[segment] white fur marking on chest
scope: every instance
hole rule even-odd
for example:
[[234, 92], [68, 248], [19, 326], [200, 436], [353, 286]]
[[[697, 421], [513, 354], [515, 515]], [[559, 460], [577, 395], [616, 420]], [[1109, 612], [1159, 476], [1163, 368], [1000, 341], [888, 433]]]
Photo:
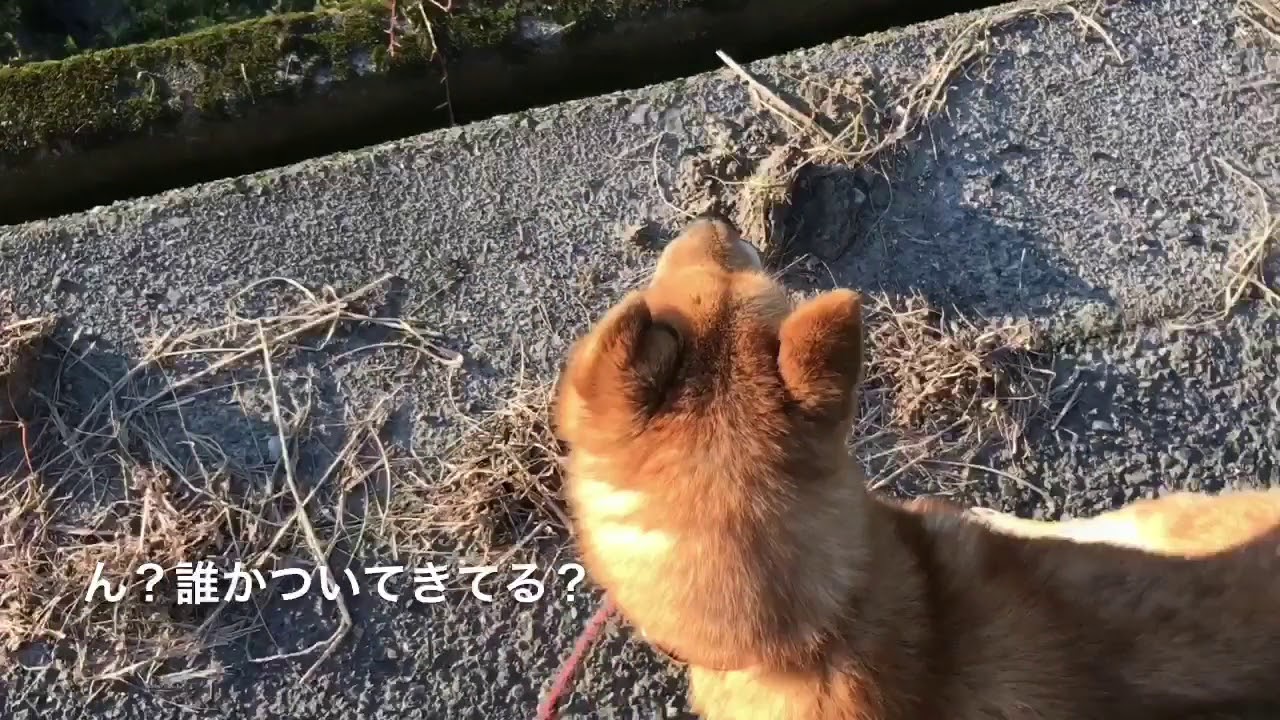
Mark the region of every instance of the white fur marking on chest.
[[646, 506], [648, 499], [643, 492], [619, 488], [609, 483], [592, 478], [582, 478], [576, 484], [576, 497], [584, 516], [587, 520], [592, 541], [600, 550], [619, 557], [632, 557], [643, 556], [648, 559], [663, 555], [674, 547], [674, 541], [669, 533], [626, 522]]
[[644, 507], [646, 500], [644, 494], [638, 491], [622, 489], [603, 481], [587, 478], [579, 481], [577, 489], [578, 499], [589, 513], [598, 518], [624, 518], [632, 515]]
[[598, 525], [593, 533], [595, 543], [610, 552], [622, 555], [641, 556], [651, 559], [664, 555], [674, 547], [674, 542], [669, 534], [661, 531], [644, 529], [632, 525], [605, 522]]

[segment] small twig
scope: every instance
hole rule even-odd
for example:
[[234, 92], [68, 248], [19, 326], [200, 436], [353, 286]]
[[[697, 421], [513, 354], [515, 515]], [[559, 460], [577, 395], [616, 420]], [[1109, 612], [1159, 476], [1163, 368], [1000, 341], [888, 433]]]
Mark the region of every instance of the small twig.
[[949, 466], [958, 467], [990, 473], [999, 477], [1008, 479], [1023, 487], [1036, 493], [1048, 503], [1052, 503], [1052, 498], [1047, 492], [1024, 479], [1008, 473], [1003, 472], [987, 466], [972, 463], [930, 459], [925, 462]]
[[29, 474], [33, 476], [37, 473], [32, 462], [29, 440], [28, 429], [28, 424], [20, 419], [18, 423], [20, 428], [22, 447], [25, 461]]
[[835, 138], [812, 119], [784, 100], [775, 92], [749, 73], [748, 71], [722, 51], [717, 50], [716, 53], [723, 63], [737, 74], [766, 101], [766, 105], [772, 105], [772, 109], [793, 125], [799, 130], [816, 135], [830, 145], [835, 145]]
[[1271, 247], [1280, 231], [1280, 222], [1270, 213], [1270, 197], [1264, 188], [1254, 179], [1221, 158], [1214, 160], [1228, 173], [1234, 176], [1250, 187], [1256, 195], [1260, 226], [1243, 247], [1236, 248], [1232, 254], [1232, 259], [1239, 258], [1238, 264], [1228, 268], [1233, 276], [1224, 290], [1224, 306], [1218, 317], [1226, 317], [1251, 287], [1258, 290], [1265, 299], [1280, 304], [1280, 295], [1266, 285], [1266, 263], [1271, 253]]
[[1050, 430], [1056, 430], [1069, 411], [1074, 406], [1084, 387], [1084, 384], [1077, 384], [1072, 394], [1058, 414], [1051, 426]]
[[315, 642], [304, 648], [298, 650], [273, 654], [268, 656], [260, 657], [248, 656], [249, 663], [262, 664], [283, 660], [306, 656], [332, 643], [332, 638]]
[[[451, 125], [457, 124], [453, 110], [447, 61], [443, 53], [439, 52], [439, 48], [432, 23], [421, 1], [417, 6], [423, 18], [424, 26], [428, 35], [428, 39], [432, 46], [430, 59], [438, 61], [441, 73], [441, 81], [445, 91], [445, 101], [444, 105], [449, 116], [449, 121]], [[436, 8], [447, 15], [452, 12], [452, 1], [442, 4], [436, 0], [429, 0]]]
[[250, 96], [251, 102], [256, 104], [256, 98], [254, 92], [252, 83], [248, 75], [246, 66], [244, 63], [240, 63], [240, 72], [246, 88]]
[[389, 56], [393, 58], [396, 56], [396, 52], [398, 45], [396, 36], [397, 16], [397, 0], [390, 0], [389, 15], [389, 27], [387, 32], [389, 36], [388, 45], [388, 50]]
[[878, 490], [886, 486], [900, 475], [925, 460], [925, 456], [918, 455], [896, 469], [887, 476], [876, 480], [869, 486], [871, 490]]
[[[309, 516], [305, 510], [305, 501], [294, 476], [294, 465], [285, 431], [271, 360], [271, 349], [264, 331], [259, 327], [260, 349], [262, 353], [271, 402], [273, 419], [277, 428], [277, 435], [281, 445], [281, 456], [289, 489], [299, 509], [297, 520], [313, 553], [317, 566], [329, 569], [328, 559]], [[336, 595], [340, 616], [339, 626], [327, 642], [325, 649], [321, 655], [302, 677], [304, 684], [333, 652], [353, 627], [353, 622], [343, 594], [340, 590]]]
[[173, 686], [187, 683], [193, 680], [209, 679], [217, 677], [221, 672], [221, 668], [216, 665], [197, 670], [186, 670], [163, 674], [158, 677], [158, 682], [163, 685], [168, 686]]
[[501, 567], [503, 566], [532, 539], [542, 533], [546, 527], [546, 522], [539, 522], [535, 527], [491, 564]]
[[1066, 5], [1066, 10], [1070, 12], [1076, 20], [1100, 36], [1108, 46], [1119, 63], [1124, 63], [1125, 59], [1108, 32], [1090, 15], [1084, 14], [1072, 5]]

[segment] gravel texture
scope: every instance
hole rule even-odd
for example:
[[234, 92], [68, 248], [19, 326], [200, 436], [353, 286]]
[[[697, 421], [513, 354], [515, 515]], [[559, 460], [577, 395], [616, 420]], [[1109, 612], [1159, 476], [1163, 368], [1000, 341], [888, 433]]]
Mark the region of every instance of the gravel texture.
[[[1037, 515], [1086, 515], [1161, 489], [1280, 483], [1280, 364], [1277, 359], [1280, 316], [1259, 307], [1197, 330], [1174, 330], [1169, 323], [1193, 310], [1219, 307], [1226, 253], [1261, 221], [1251, 194], [1214, 159], [1229, 161], [1275, 195], [1280, 188], [1280, 86], [1263, 81], [1280, 70], [1280, 46], [1244, 28], [1229, 3], [1196, 0], [1115, 3], [1098, 17], [1124, 61], [1068, 13], [1021, 21], [994, 36], [989, 62], [953, 82], [945, 112], [910, 140], [883, 175], [836, 170], [807, 185], [794, 201], [814, 253], [825, 259], [824, 282], [895, 293], [912, 291], [976, 314], [1026, 316], [1051, 325], [1060, 377], [1080, 389], [1059, 421], [1034, 428], [1027, 457], [990, 462], [1048, 493], [1053, 502], [1009, 479], [986, 474], [960, 499]], [[404, 311], [438, 330], [467, 361], [460, 375], [427, 366], [413, 382], [404, 431], [426, 455], [437, 452], [460, 431], [453, 406], [475, 415], [498, 403], [519, 373], [550, 381], [573, 337], [646, 272], [655, 258], [653, 243], [628, 242], [639, 223], [660, 243], [682, 223], [669, 204], [681, 161], [713, 144], [710, 126], [730, 120], [745, 127], [761, 121], [740, 80], [726, 70], [637, 91], [570, 103], [48, 221], [0, 229], [0, 286], [14, 290], [21, 309], [63, 313], [101, 368], [138, 354], [138, 337], [180, 324], [217, 322], [230, 295], [253, 280], [276, 275], [349, 290], [389, 271], [403, 280]], [[77, 690], [37, 671], [15, 673], [0, 688], [8, 718], [528, 718], [596, 602], [591, 591], [566, 599], [562, 579], [536, 604], [463, 598], [437, 607], [354, 599], [356, 633], [314, 679], [300, 681], [310, 660], [252, 665], [242, 655], [274, 653], [272, 640], [257, 636], [222, 653], [223, 677], [169, 691]], [[564, 717], [640, 718], [684, 716], [683, 680], [623, 631], [613, 630], [592, 655]], [[971, 15], [866, 38], [800, 51], [751, 66], [764, 76], [871, 77], [877, 89], [908, 84]], [[267, 616], [272, 639], [285, 648], [303, 646], [330, 633], [334, 607], [311, 598]], [[213, 403], [196, 404], [187, 416], [248, 454], [271, 431]], [[322, 377], [326, 404], [371, 396], [389, 383], [373, 356]]]

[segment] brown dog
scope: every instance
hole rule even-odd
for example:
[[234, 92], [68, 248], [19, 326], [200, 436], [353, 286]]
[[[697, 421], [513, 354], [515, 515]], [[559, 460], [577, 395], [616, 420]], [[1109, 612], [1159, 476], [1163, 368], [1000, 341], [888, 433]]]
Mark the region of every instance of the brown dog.
[[689, 663], [692, 707], [707, 720], [823, 719], [906, 720], [1165, 718], [1230, 702], [1280, 702], [1280, 493], [1146, 503], [1105, 523], [1038, 523], [996, 514], [973, 515], [930, 503], [900, 504], [871, 495], [846, 449], [863, 362], [860, 296], [837, 289], [793, 308], [781, 287], [761, 271], [758, 255], [726, 222], [700, 219], [665, 249], [651, 284], [615, 305], [572, 350], [559, 389], [556, 424], [570, 451], [566, 489], [587, 571], [652, 644]]

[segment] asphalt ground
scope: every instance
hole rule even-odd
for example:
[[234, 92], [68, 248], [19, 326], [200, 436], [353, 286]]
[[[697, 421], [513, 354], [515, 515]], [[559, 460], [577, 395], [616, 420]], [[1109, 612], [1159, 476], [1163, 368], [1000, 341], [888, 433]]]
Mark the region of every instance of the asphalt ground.
[[[1248, 177], [1274, 197], [1280, 190], [1280, 45], [1241, 19], [1230, 2], [1159, 0], [1026, 17], [996, 29], [982, 57], [951, 80], [944, 108], [896, 147], [887, 162], [857, 170], [832, 165], [797, 189], [791, 213], [813, 258], [794, 282], [810, 290], [842, 284], [892, 297], [914, 293], [987, 324], [1005, 316], [1041, 324], [1051, 339], [1056, 398], [1045, 419], [1028, 428], [1025, 451], [990, 453], [960, 487], [904, 474], [895, 492], [949, 492], [956, 500], [1041, 516], [1088, 515], [1163, 489], [1277, 484], [1280, 447], [1280, 315], [1257, 300], [1218, 320], [1231, 255], [1264, 220]], [[466, 361], [456, 370], [430, 360], [413, 366], [362, 329], [335, 352], [308, 353], [277, 368], [281, 396], [309, 394], [320, 427], [394, 394], [394, 440], [436, 458], [476, 419], [503, 403], [515, 382], [551, 382], [571, 340], [650, 269], [661, 243], [683, 224], [682, 172], [729, 136], [732, 149], [750, 156], [769, 121], [737, 74], [724, 70], [650, 88], [559, 105], [65, 217], [0, 229], [0, 287], [12, 289], [23, 313], [55, 313], [66, 319], [59, 340], [78, 357], [59, 379], [69, 408], [85, 408], [145, 353], [144, 340], [169, 330], [217, 325], [235, 293], [256, 280], [280, 276], [342, 293], [394, 273], [387, 313], [414, 318]], [[569, 601], [564, 577], [549, 576], [545, 597], [527, 604], [499, 592], [490, 603], [456, 591], [446, 603], [387, 602], [366, 592], [349, 600], [354, 630], [312, 677], [302, 678], [319, 653], [273, 662], [248, 661], [325, 640], [339, 621], [336, 606], [313, 592], [300, 601], [260, 598], [237, 616], [256, 620], [255, 632], [213, 652], [218, 672], [170, 688], [129, 682], [94, 686], [68, 682], [61, 672], [14, 668], [4, 686], [3, 715], [12, 718], [526, 718], [533, 710], [598, 599], [587, 579]], [[825, 84], [861, 77], [888, 99], [923, 75], [975, 14], [800, 51], [751, 65], [751, 71], [781, 87], [805, 78]], [[642, 718], [684, 716], [683, 678], [675, 670], [616, 627], [591, 655], [563, 717]], [[271, 454], [275, 426], [260, 384], [249, 399], [215, 388], [182, 406], [186, 432], [215, 439], [222, 452], [248, 466]], [[550, 542], [539, 546], [539, 567], [556, 567], [572, 554]], [[152, 407], [160, 436], [174, 431], [172, 417]], [[649, 241], [638, 243], [629, 228], [647, 223]], [[1196, 330], [1177, 326], [1211, 318]]]

